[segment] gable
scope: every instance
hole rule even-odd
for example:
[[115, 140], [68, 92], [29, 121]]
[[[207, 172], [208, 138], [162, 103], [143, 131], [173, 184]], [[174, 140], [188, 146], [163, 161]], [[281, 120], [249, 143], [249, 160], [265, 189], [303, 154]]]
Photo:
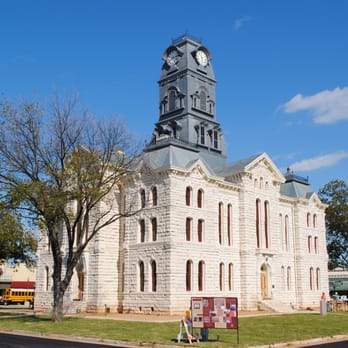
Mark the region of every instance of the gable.
[[268, 180], [279, 184], [284, 183], [285, 179], [283, 175], [270, 158], [265, 152], [257, 157], [252, 161], [245, 166], [245, 172], [264, 179], [268, 179]]

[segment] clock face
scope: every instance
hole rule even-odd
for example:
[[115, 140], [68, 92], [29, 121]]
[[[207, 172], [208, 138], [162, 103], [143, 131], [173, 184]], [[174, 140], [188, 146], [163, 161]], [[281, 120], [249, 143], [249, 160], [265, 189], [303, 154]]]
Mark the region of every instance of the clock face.
[[167, 56], [166, 61], [169, 66], [175, 65], [178, 61], [179, 59], [179, 55], [177, 51], [176, 50], [172, 50], [172, 52], [171, 50]]
[[207, 55], [204, 51], [200, 50], [199, 49], [196, 53], [196, 57], [197, 61], [200, 65], [205, 66], [208, 64], [208, 59]]

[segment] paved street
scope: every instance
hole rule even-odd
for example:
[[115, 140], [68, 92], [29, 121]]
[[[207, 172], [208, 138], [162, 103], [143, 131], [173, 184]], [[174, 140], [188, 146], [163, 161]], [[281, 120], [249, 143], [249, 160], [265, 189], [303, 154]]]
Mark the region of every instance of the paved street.
[[1, 347], [8, 348], [48, 348], [46, 347], [55, 348], [103, 348], [112, 346], [113, 347], [124, 348], [128, 346], [106, 344], [102, 344], [86, 343], [75, 341], [71, 341], [52, 339], [36, 337], [4, 333], [0, 333], [0, 337]]

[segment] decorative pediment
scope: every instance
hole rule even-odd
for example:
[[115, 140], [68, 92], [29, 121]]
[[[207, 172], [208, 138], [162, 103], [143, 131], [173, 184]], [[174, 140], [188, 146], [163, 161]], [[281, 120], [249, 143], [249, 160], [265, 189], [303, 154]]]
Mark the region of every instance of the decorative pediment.
[[309, 203], [311, 203], [318, 207], [320, 209], [325, 209], [328, 205], [322, 202], [318, 196], [314, 191], [313, 193], [309, 199]]
[[187, 169], [191, 176], [196, 177], [202, 177], [206, 179], [207, 180], [208, 179], [210, 175], [210, 171], [204, 163], [204, 162], [199, 159], [198, 159], [187, 168]]
[[272, 181], [277, 184], [280, 184], [286, 181], [283, 175], [270, 158], [266, 153], [262, 153], [261, 155], [257, 157], [245, 166], [244, 171], [249, 174], [256, 175], [260, 173], [264, 175], [265, 171], [266, 173], [267, 171], [272, 178]]

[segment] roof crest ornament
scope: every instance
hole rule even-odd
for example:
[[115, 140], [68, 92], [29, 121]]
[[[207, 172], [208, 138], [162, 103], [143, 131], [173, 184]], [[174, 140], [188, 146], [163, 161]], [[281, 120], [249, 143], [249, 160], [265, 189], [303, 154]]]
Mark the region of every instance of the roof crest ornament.
[[176, 45], [181, 42], [186, 40], [190, 40], [200, 44], [202, 43], [202, 39], [196, 37], [192, 35], [187, 32], [184, 32], [186, 33], [182, 35], [177, 38], [173, 39], [172, 40], [172, 45]]

